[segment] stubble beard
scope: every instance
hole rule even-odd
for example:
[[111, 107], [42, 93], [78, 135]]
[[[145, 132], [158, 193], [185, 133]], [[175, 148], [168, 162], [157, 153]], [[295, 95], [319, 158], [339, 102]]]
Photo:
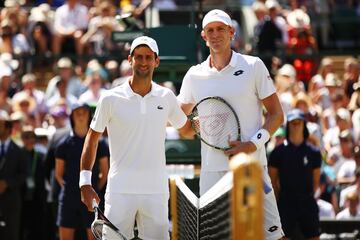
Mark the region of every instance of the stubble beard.
[[151, 71], [149, 70], [143, 71], [139, 70], [135, 70], [135, 76], [139, 77], [140, 78], [147, 78], [151, 76]]

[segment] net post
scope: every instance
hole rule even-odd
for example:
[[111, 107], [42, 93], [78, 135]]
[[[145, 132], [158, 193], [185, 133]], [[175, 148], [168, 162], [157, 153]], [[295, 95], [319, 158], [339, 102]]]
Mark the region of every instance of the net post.
[[178, 240], [178, 228], [177, 209], [177, 192], [176, 179], [174, 178], [170, 178], [170, 206], [172, 225], [172, 230], [171, 239], [174, 240]]
[[263, 182], [262, 169], [258, 161], [243, 153], [240, 153], [233, 157], [230, 163], [230, 167], [233, 172], [233, 189], [231, 193], [231, 204], [232, 240], [244, 240], [253, 239], [262, 240], [264, 239], [263, 220]]

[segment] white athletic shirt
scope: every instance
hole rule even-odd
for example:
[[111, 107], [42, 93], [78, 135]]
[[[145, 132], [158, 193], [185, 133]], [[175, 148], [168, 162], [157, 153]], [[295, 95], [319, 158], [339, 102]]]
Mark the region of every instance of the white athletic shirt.
[[166, 169], [165, 148], [166, 125], [168, 121], [176, 128], [182, 127], [185, 123], [187, 119], [180, 107], [175, 96], [172, 91], [153, 82], [152, 83], [151, 91], [146, 96], [142, 97], [132, 91], [129, 82], [127, 82], [106, 92], [100, 99], [90, 126], [94, 130], [98, 132], [103, 132], [107, 127], [110, 152], [110, 167], [108, 178], [107, 192], [152, 194], [155, 193], [168, 193], [168, 185]]
[[55, 11], [54, 24], [55, 31], [56, 30], [60, 27], [76, 30], [82, 30], [87, 29], [88, 25], [88, 11], [87, 7], [81, 4], [77, 3], [73, 9], [70, 9], [68, 4], [66, 2], [65, 4], [57, 8], [58, 9]]
[[[195, 104], [205, 97], [214, 96], [219, 96], [226, 100], [234, 109], [239, 118], [241, 131], [241, 141], [249, 141], [252, 136], [262, 127], [262, 105], [261, 100], [271, 95], [276, 92], [273, 82], [264, 64], [259, 58], [240, 54], [233, 51], [229, 65], [220, 71], [210, 67], [209, 61], [210, 57], [202, 63], [195, 66], [191, 67], [184, 77], [180, 92], [178, 99], [181, 103], [188, 104], [188, 103]], [[202, 142], [201, 152], [202, 160], [202, 171], [224, 171], [228, 170], [228, 166], [229, 158], [220, 150], [213, 149]], [[267, 162], [265, 152], [265, 146], [254, 153], [254, 157], [262, 162], [260, 163], [266, 166]]]

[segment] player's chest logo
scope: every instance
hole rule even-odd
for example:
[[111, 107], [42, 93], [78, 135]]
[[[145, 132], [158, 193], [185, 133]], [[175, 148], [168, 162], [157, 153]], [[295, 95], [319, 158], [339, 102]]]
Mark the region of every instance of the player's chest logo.
[[244, 71], [242, 70], [239, 70], [235, 71], [233, 75], [236, 76], [238, 76], [244, 73]]
[[306, 156], [305, 156], [303, 160], [304, 165], [305, 167], [308, 163], [309, 162]]

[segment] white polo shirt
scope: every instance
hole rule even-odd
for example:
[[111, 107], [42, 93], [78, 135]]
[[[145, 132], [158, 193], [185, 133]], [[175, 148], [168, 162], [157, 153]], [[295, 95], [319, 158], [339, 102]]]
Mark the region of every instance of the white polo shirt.
[[[234, 109], [239, 118], [241, 131], [241, 141], [249, 141], [252, 136], [262, 127], [262, 107], [261, 100], [271, 95], [276, 92], [273, 82], [264, 64], [259, 58], [240, 54], [233, 51], [229, 65], [220, 71], [210, 67], [209, 61], [210, 57], [202, 63], [190, 68], [183, 80], [178, 100], [185, 104], [190, 103], [195, 104], [205, 97], [214, 96], [219, 96], [225, 99]], [[202, 158], [202, 171], [224, 171], [228, 170], [228, 166], [229, 158], [220, 150], [213, 149], [202, 142], [201, 152]], [[254, 157], [260, 160], [263, 165], [267, 165], [265, 150], [265, 146], [254, 153]]]
[[110, 152], [110, 167], [108, 178], [107, 192], [124, 193], [139, 193], [143, 194], [158, 193], [168, 193], [168, 185], [166, 169], [165, 148], [166, 125], [168, 121], [176, 128], [182, 127], [185, 123], [187, 119], [180, 107], [175, 96], [172, 91], [157, 84], [152, 82], [151, 92], [143, 97], [133, 92], [128, 81], [125, 83], [106, 92], [100, 99], [90, 126], [94, 130], [98, 132], [103, 132], [107, 127]]
[[77, 3], [73, 9], [70, 9], [68, 4], [66, 2], [65, 4], [56, 9], [54, 20], [54, 27], [56, 31], [60, 26], [64, 28], [67, 28], [75, 30], [82, 30], [87, 29], [88, 25], [88, 11], [87, 7], [81, 4]]

